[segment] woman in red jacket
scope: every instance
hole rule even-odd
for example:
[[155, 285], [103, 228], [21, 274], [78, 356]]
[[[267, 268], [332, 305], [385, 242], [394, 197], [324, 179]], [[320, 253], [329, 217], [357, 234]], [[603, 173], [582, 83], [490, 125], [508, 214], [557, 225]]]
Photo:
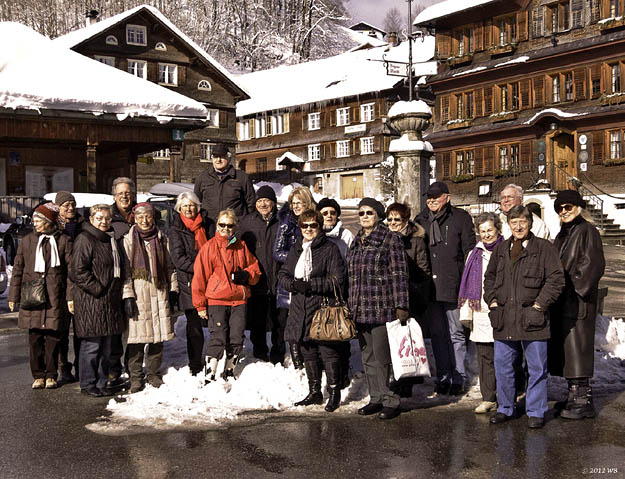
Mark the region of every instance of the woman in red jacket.
[[200, 316], [208, 321], [208, 327], [210, 334], [206, 354], [206, 368], [207, 380], [214, 380], [218, 361], [226, 350], [226, 364], [224, 369], [223, 378], [234, 377], [233, 370], [242, 352], [245, 326], [245, 307], [251, 293], [249, 286], [258, 283], [261, 274], [257, 259], [251, 253], [243, 242], [236, 238], [235, 233], [237, 222], [236, 214], [231, 208], [220, 212], [217, 219], [217, 233], [200, 250], [194, 264], [194, 273], [192, 283], [192, 301]]

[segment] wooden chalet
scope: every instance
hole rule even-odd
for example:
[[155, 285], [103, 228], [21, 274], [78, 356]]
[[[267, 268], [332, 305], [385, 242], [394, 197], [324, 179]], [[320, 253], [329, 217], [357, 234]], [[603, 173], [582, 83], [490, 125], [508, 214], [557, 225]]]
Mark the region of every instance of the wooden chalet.
[[184, 134], [184, 142], [170, 142], [162, 147], [140, 157], [137, 166], [138, 190], [147, 191], [153, 184], [167, 180], [173, 181], [192, 182], [211, 160], [211, 147], [217, 143], [227, 143], [233, 151], [236, 143], [235, 126], [236, 122], [235, 105], [239, 100], [250, 98], [229, 72], [173, 24], [157, 9], [148, 5], [142, 5], [102, 21], [94, 21], [86, 27], [58, 38], [55, 41], [81, 54], [181, 94], [202, 103], [208, 110], [207, 126]]

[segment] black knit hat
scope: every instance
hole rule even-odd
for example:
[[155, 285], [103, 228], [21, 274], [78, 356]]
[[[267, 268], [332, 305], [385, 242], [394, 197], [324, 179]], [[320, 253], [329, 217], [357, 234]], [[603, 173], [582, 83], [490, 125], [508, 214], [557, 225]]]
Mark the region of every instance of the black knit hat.
[[223, 157], [227, 157], [229, 152], [228, 146], [222, 143], [219, 143], [212, 147], [211, 154], [212, 156]]
[[263, 198], [272, 200], [275, 203], [277, 203], [277, 198], [275, 192], [271, 186], [267, 185], [263, 185], [257, 190], [256, 195], [256, 200], [263, 199]]
[[341, 214], [341, 210], [340, 206], [336, 200], [329, 198], [326, 197], [321, 200], [320, 201], [317, 205], [316, 210], [320, 211], [324, 208], [330, 207], [335, 209], [338, 218]]
[[554, 209], [557, 213], [561, 205], [566, 204], [570, 204], [584, 208], [586, 208], [586, 203], [578, 192], [574, 190], [563, 190], [558, 192], [556, 198], [554, 202]]
[[444, 193], [448, 194], [449, 190], [447, 186], [444, 182], [437, 181], [433, 183], [427, 188], [426, 195], [429, 197], [438, 197]]
[[359, 208], [363, 206], [367, 206], [371, 207], [375, 212], [376, 210], [377, 215], [380, 220], [384, 220], [386, 218], [384, 205], [375, 199], [370, 197], [364, 197], [360, 202], [358, 206]]

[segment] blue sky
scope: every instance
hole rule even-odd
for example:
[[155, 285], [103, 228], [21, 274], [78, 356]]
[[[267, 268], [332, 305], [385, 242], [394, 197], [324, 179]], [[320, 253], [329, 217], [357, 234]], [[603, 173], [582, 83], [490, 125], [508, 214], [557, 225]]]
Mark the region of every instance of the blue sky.
[[[349, 2], [344, 2], [353, 19], [353, 23], [357, 23], [360, 21], [364, 21], [380, 28], [383, 29], [384, 18], [388, 10], [393, 7], [397, 7], [403, 16], [407, 16], [408, 9], [406, 0], [349, 0]], [[438, 3], [440, 0], [418, 0], [412, 2], [413, 6], [419, 3], [425, 6], [428, 6], [434, 3]]]

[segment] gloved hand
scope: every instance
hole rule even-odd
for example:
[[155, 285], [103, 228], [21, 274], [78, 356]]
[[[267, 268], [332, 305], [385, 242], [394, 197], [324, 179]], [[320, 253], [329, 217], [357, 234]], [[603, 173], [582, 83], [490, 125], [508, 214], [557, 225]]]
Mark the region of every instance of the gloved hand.
[[169, 294], [169, 300], [170, 310], [173, 311], [176, 309], [178, 301], [178, 292], [174, 291], [170, 291]]
[[300, 280], [294, 280], [292, 284], [292, 289], [294, 293], [298, 293], [303, 294], [310, 290], [310, 284], [308, 281]]
[[250, 275], [247, 271], [243, 270], [239, 270], [232, 273], [232, 282], [235, 284], [240, 285], [244, 285], [248, 284], [249, 279]]
[[407, 324], [407, 320], [409, 319], [409, 311], [401, 308], [396, 308], [396, 317], [400, 322], [401, 325], [404, 326]]
[[124, 311], [127, 318], [129, 318], [133, 317], [137, 315], [138, 311], [137, 303], [135, 298], [127, 298], [123, 300]]

